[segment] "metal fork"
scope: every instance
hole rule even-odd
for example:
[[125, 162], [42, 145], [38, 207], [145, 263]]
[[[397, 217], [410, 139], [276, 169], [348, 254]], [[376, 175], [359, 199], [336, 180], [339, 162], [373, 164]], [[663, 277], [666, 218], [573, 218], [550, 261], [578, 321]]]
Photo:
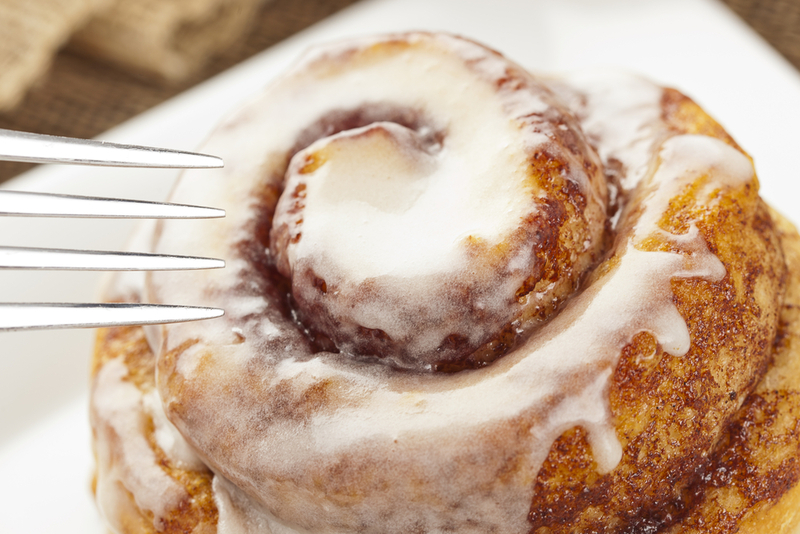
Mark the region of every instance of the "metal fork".
[[[0, 129], [0, 160], [25, 162], [160, 168], [211, 168], [224, 166], [222, 160], [214, 156], [166, 149], [44, 135]], [[207, 319], [220, 316], [224, 313], [222, 309], [187, 306], [116, 303], [2, 303], [0, 307], [0, 331], [39, 329], [157, 324]], [[212, 208], [164, 203], [0, 190], [0, 216], [127, 218], [157, 219], [162, 218], [205, 218], [224, 217], [224, 211]], [[11, 247], [0, 246], [0, 269], [89, 270], [175, 270], [216, 268], [225, 267], [222, 260], [193, 257], [117, 252]]]

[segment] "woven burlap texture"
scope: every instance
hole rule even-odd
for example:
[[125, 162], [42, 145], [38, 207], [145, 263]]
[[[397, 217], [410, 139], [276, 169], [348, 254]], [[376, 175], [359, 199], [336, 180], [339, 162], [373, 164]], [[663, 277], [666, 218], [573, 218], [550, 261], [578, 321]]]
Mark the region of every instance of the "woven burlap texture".
[[209, 57], [234, 43], [243, 33], [254, 17], [263, 0], [120, 0], [110, 9], [96, 16], [82, 29], [73, 36], [70, 49], [117, 64], [126, 70], [133, 70], [141, 74], [170, 82], [176, 82], [184, 79], [203, 66]]
[[30, 85], [34, 83], [49, 67], [53, 57], [60, 47], [66, 42], [76, 29], [83, 25], [95, 13], [111, 5], [115, 0], [1, 0], [0, 5], [0, 79], [0, 110], [9, 109], [19, 102]]
[[146, 76], [170, 82], [180, 81], [202, 67], [210, 56], [232, 43], [244, 33], [263, 0], [0, 0], [0, 110], [9, 110], [19, 102], [29, 88], [46, 72], [58, 50], [69, 41], [70, 48]]

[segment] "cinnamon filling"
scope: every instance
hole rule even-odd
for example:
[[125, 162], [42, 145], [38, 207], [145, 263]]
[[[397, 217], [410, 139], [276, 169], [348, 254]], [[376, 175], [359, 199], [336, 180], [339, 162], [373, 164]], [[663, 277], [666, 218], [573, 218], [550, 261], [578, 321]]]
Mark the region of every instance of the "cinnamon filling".
[[[490, 164], [471, 169], [471, 161], [454, 154], [459, 137], [431, 127], [419, 112], [375, 104], [354, 110], [332, 112], [300, 134], [286, 174], [284, 191], [276, 206], [269, 238], [270, 264], [291, 283], [290, 302], [301, 327], [321, 349], [345, 353], [353, 358], [380, 360], [403, 369], [450, 372], [481, 367], [504, 355], [551, 315], [576, 288], [582, 276], [600, 254], [599, 237], [588, 230], [584, 211], [589, 201], [598, 214], [607, 210], [569, 177], [569, 160], [540, 150], [513, 163], [509, 179], [498, 176]], [[595, 167], [589, 180], [602, 180]], [[497, 188], [505, 189], [506, 195], [492, 195]], [[556, 127], [567, 129], [562, 120]]]

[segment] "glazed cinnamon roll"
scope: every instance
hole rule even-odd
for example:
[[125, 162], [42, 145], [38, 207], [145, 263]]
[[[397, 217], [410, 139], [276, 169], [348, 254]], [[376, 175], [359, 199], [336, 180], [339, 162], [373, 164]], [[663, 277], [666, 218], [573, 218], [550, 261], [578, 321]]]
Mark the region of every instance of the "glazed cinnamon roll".
[[342, 42], [313, 50], [254, 101], [219, 126], [201, 150], [224, 157], [225, 169], [189, 172], [172, 193], [175, 201], [224, 207], [225, 221], [163, 223], [152, 233], [155, 250], [224, 257], [224, 271], [151, 274], [139, 293], [118, 282], [109, 297], [225, 307], [221, 320], [166, 326], [155, 332], [129, 328], [100, 330], [95, 358], [92, 414], [98, 463], [96, 491], [101, 511], [116, 532], [301, 533], [792, 532], [800, 497], [800, 366], [795, 341], [800, 333], [800, 236], [761, 201], [751, 160], [712, 118], [681, 93], [630, 75], [597, 73], [540, 79], [478, 43], [450, 35], [413, 33]]

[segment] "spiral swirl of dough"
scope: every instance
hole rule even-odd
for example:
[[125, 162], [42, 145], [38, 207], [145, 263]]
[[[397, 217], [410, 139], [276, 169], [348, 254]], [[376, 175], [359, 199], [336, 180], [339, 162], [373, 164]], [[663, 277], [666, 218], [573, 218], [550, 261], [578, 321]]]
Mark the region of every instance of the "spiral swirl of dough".
[[[596, 477], [622, 476], [636, 461], [630, 449], [641, 432], [617, 402], [618, 363], [624, 351], [685, 362], [688, 375], [710, 351], [720, 360], [704, 367], [712, 375], [734, 361], [743, 371], [703, 390], [705, 416], [694, 419], [681, 413], [683, 430], [708, 437], [671, 445], [680, 459], [682, 447], [705, 455], [736, 405], [716, 402], [719, 391], [748, 393], [768, 358], [763, 342], [748, 345], [710, 335], [726, 320], [714, 316], [713, 306], [726, 301], [760, 341], [774, 335], [781, 268], [768, 231], [752, 223], [760, 208], [751, 161], [725, 136], [654, 116], [597, 116], [578, 79], [548, 87], [492, 50], [455, 36], [417, 33], [351, 41], [313, 51], [262, 96], [221, 125], [202, 149], [225, 158], [225, 170], [186, 173], [172, 197], [183, 202], [221, 206], [229, 213], [223, 224], [165, 222], [158, 232], [157, 251], [203, 253], [228, 259], [225, 271], [190, 274], [154, 273], [148, 284], [151, 301], [198, 301], [227, 309], [222, 320], [165, 327], [158, 360], [158, 388], [168, 417], [214, 471], [283, 523], [307, 532], [525, 532], [540, 520], [533, 496], [550, 492], [543, 478], [552, 444], [571, 429], [580, 427]], [[770, 252], [748, 256], [724, 234], [739, 216], [742, 241]], [[653, 455], [647, 468], [665, 481], [672, 460]], [[642, 490], [640, 508], [657, 506], [658, 498]], [[745, 262], [761, 274], [744, 284]], [[614, 98], [594, 86], [594, 99]], [[559, 102], [572, 100], [578, 119]], [[656, 408], [633, 402], [648, 414]], [[688, 315], [689, 301], [700, 311]]]

